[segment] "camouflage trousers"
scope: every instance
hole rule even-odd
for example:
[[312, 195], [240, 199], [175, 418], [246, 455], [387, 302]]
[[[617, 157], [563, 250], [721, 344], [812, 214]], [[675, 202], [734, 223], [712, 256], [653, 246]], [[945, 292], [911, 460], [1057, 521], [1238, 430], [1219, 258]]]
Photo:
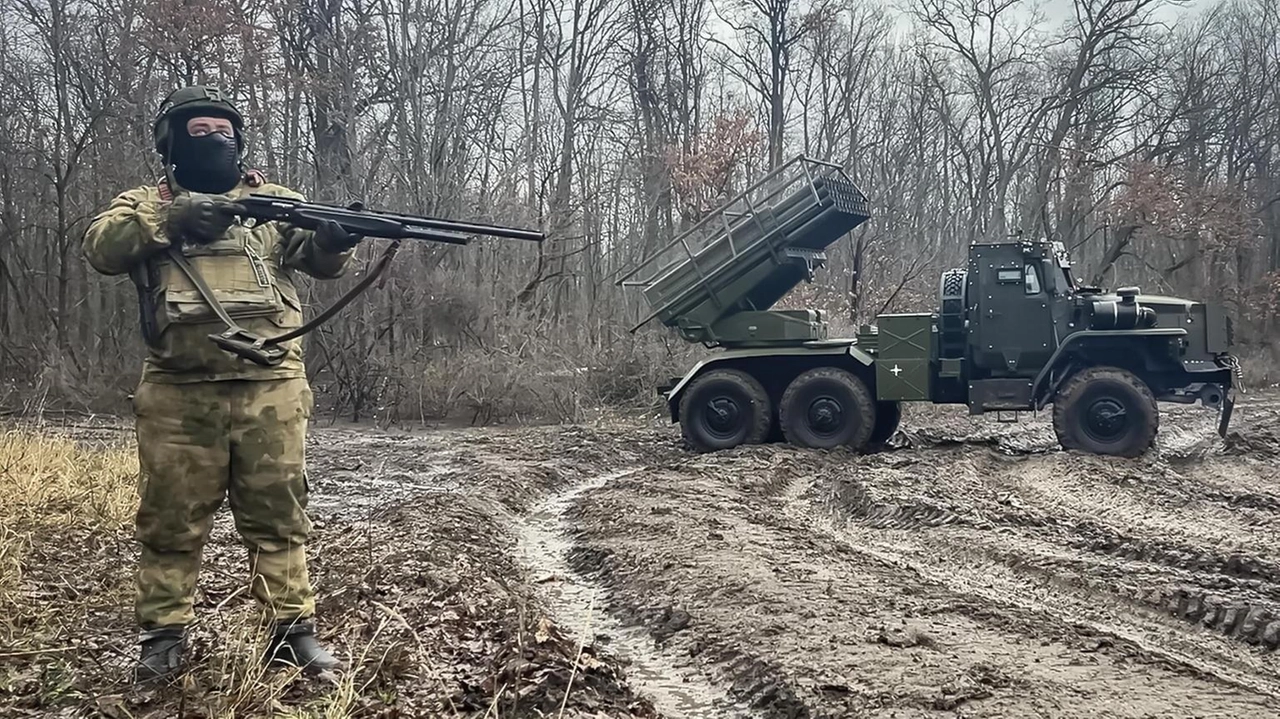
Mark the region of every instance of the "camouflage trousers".
[[144, 630], [166, 625], [186, 625], [193, 620], [193, 599], [203, 551], [217, 510], [227, 497], [241, 541], [249, 548], [250, 591], [273, 620], [309, 617], [314, 613], [314, 596], [306, 567], [305, 542], [312, 527], [306, 514], [307, 492], [303, 444], [314, 397], [305, 378], [257, 381], [227, 381], [174, 384], [142, 382], [135, 394], [134, 404], [141, 473], [140, 503], [136, 519], [136, 536], [141, 551], [136, 576], [136, 619]]

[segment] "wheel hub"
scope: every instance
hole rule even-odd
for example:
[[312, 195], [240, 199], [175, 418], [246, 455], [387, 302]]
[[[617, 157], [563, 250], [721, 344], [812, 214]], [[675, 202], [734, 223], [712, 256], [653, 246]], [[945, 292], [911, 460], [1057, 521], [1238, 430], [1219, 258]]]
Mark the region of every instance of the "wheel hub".
[[710, 399], [704, 409], [705, 426], [713, 433], [721, 437], [726, 437], [735, 433], [740, 428], [742, 412], [736, 401], [730, 397], [721, 396]]
[[1085, 427], [1087, 432], [1096, 439], [1103, 440], [1112, 440], [1123, 434], [1128, 424], [1128, 417], [1124, 406], [1116, 400], [1109, 398], [1103, 398], [1092, 403], [1087, 410]]
[[807, 418], [812, 429], [819, 434], [831, 434], [839, 430], [843, 423], [843, 407], [837, 400], [829, 396], [821, 396], [811, 402], [808, 409]]

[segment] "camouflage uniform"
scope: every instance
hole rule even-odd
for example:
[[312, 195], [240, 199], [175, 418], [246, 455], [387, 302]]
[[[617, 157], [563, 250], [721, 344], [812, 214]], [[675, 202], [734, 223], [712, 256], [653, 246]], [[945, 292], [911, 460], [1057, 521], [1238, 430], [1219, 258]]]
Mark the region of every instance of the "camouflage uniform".
[[[289, 353], [278, 367], [263, 367], [226, 353], [207, 338], [222, 326], [186, 278], [160, 251], [170, 244], [162, 225], [166, 204], [155, 187], [141, 187], [121, 194], [91, 224], [84, 237], [84, 252], [93, 267], [106, 275], [127, 273], [143, 261], [155, 284], [150, 294], [158, 334], [150, 339], [141, 382], [133, 399], [142, 478], [136, 535], [143, 549], [137, 577], [136, 617], [143, 628], [188, 624], [192, 619], [192, 600], [201, 553], [215, 513], [228, 493], [239, 533], [250, 550], [254, 594], [276, 618], [309, 617], [315, 609], [303, 548], [311, 527], [305, 513], [307, 490], [304, 461], [304, 437], [312, 405], [299, 338], [284, 344]], [[224, 238], [204, 246], [184, 247], [184, 253], [231, 315], [245, 328], [266, 337], [301, 325], [303, 314], [292, 276], [296, 269], [321, 279], [341, 276], [351, 253], [327, 254], [312, 242], [312, 232], [267, 223], [251, 228], [232, 226]], [[278, 184], [252, 187], [244, 183], [225, 196], [233, 199], [250, 191], [301, 198]], [[270, 278], [265, 288], [257, 280], [264, 265]]]
[[[164, 251], [173, 244], [204, 279], [229, 314], [244, 328], [264, 338], [302, 325], [303, 314], [293, 275], [299, 271], [317, 278], [336, 278], [346, 270], [351, 250], [325, 251], [314, 232], [270, 222], [250, 227], [233, 224], [212, 242], [184, 242], [167, 224], [173, 204], [167, 182], [122, 192], [92, 222], [83, 237], [83, 252], [91, 265], [106, 276], [130, 273], [142, 288], [144, 339], [149, 350], [134, 400], [141, 475], [135, 535], [141, 546], [135, 607], [136, 619], [145, 631], [185, 626], [193, 620], [192, 602], [202, 553], [216, 511], [228, 495], [239, 534], [249, 549], [252, 593], [274, 621], [305, 619], [314, 613], [314, 595], [307, 573], [305, 545], [309, 532], [304, 440], [314, 398], [306, 380], [301, 340], [285, 342], [286, 358], [277, 366], [265, 367], [241, 359], [217, 347], [207, 336], [224, 328], [212, 310]], [[216, 197], [233, 200], [250, 192], [302, 199], [301, 195], [250, 172], [233, 189]]]

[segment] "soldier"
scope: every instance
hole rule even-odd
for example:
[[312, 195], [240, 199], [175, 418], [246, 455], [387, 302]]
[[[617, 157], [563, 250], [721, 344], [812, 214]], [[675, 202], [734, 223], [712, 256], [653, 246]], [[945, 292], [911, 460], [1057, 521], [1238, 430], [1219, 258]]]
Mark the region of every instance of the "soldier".
[[217, 87], [195, 86], [175, 90], [162, 104], [153, 127], [155, 146], [165, 165], [165, 178], [156, 186], [141, 186], [118, 195], [91, 223], [83, 238], [83, 251], [93, 268], [107, 276], [129, 273], [139, 291], [143, 335], [148, 352], [133, 400], [141, 475], [136, 531], [141, 553], [136, 573], [135, 615], [143, 633], [135, 682], [168, 678], [182, 668], [187, 625], [193, 620], [193, 596], [203, 549], [216, 511], [228, 496], [239, 536], [248, 548], [251, 591], [274, 627], [266, 660], [315, 672], [342, 667], [317, 641], [312, 622], [316, 604], [306, 565], [305, 544], [310, 531], [303, 441], [313, 402], [298, 338], [283, 344], [288, 354], [278, 366], [258, 366], [222, 350], [208, 338], [220, 329], [219, 318], [181, 263], [194, 271], [238, 325], [262, 337], [301, 326], [302, 312], [293, 273], [325, 279], [343, 275], [354, 247], [363, 239], [329, 222], [313, 232], [269, 222], [249, 227], [234, 220], [235, 200], [249, 192], [303, 198], [245, 168], [242, 116]]

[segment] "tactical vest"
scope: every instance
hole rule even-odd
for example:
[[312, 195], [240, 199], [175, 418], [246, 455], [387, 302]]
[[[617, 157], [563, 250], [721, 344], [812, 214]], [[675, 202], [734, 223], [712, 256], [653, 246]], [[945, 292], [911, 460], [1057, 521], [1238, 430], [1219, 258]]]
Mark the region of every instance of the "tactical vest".
[[[233, 225], [223, 238], [206, 245], [183, 245], [182, 254], [213, 292], [214, 296], [232, 318], [238, 320], [256, 317], [270, 318], [280, 329], [291, 329], [301, 324], [301, 306], [297, 290], [289, 273], [280, 269], [278, 259], [270, 253], [277, 239], [274, 229], [266, 225], [250, 228]], [[154, 288], [155, 330], [160, 335], [172, 324], [194, 324], [219, 322], [217, 315], [190, 280], [164, 252], [153, 257], [156, 284]]]
[[[204, 244], [184, 243], [181, 238], [168, 238], [200, 277], [232, 320], [266, 317], [283, 332], [302, 326], [302, 305], [290, 272], [281, 268], [278, 253], [280, 236], [273, 225], [236, 225], [229, 227], [223, 238]], [[154, 347], [168, 327], [175, 324], [190, 325], [221, 322], [217, 312], [167, 253], [157, 253], [132, 275], [139, 292], [142, 331], [145, 341]], [[265, 175], [252, 168], [245, 173], [244, 181], [252, 190], [266, 185]], [[156, 187], [161, 201], [172, 197], [166, 179]]]

